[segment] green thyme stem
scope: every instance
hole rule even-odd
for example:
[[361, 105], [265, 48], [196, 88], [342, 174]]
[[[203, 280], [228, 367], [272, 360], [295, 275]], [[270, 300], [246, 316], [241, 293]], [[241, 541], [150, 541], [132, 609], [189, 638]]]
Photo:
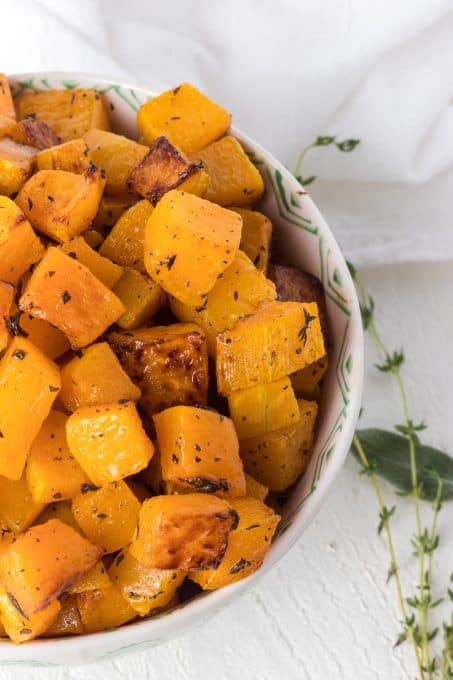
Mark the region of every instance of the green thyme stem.
[[312, 143], [303, 148], [298, 157], [293, 171], [293, 175], [297, 178], [299, 176], [302, 164], [308, 151], [309, 151], [317, 146], [317, 144], [316, 143]]

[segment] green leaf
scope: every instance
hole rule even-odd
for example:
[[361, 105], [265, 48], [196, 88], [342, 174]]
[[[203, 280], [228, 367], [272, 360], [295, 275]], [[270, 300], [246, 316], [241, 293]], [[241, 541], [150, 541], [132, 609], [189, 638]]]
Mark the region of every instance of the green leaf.
[[[412, 489], [407, 438], [395, 433], [378, 429], [357, 430], [357, 436], [369, 460], [373, 460], [373, 471], [391, 483], [400, 493], [407, 494], [411, 493]], [[433, 468], [442, 480], [444, 501], [453, 499], [453, 458], [436, 448], [415, 443], [415, 451], [418, 474], [418, 482], [422, 484], [424, 493], [423, 500], [433, 501], [436, 497], [438, 486], [437, 479], [432, 476]], [[358, 459], [358, 454], [353, 445], [352, 453]]]
[[335, 136], [318, 136], [314, 142], [314, 146], [326, 146], [331, 144], [336, 140]]
[[341, 142], [336, 143], [336, 145], [339, 150], [343, 152], [349, 152], [353, 151], [356, 147], [356, 146], [360, 144], [360, 140], [358, 139], [348, 139]]
[[296, 178], [300, 184], [304, 185], [302, 186], [307, 186], [313, 182], [317, 179], [317, 177], [313, 175], [314, 176], [309, 176], [305, 177], [299, 176]]

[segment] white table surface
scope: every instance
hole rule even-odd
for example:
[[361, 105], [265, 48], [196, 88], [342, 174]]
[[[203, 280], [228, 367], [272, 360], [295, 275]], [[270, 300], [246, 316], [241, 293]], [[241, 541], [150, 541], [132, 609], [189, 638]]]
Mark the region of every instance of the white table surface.
[[[383, 540], [376, 536], [377, 513], [375, 500], [367, 480], [359, 475], [354, 460], [348, 459], [326, 504], [299, 542], [271, 574], [265, 577], [256, 589], [221, 612], [210, 622], [180, 638], [148, 651], [129, 655], [108, 663], [67, 668], [39, 669], [0, 668], [0, 680], [118, 680], [126, 678], [137, 680], [362, 680], [396, 680], [414, 677], [414, 670], [410, 646], [392, 647], [398, 633], [396, 602], [392, 585], [385, 585], [388, 559]], [[363, 278], [375, 297], [383, 331], [391, 346], [404, 346], [407, 356], [408, 385], [415, 420], [424, 419], [430, 424], [429, 443], [453, 450], [450, 387], [452, 372], [451, 348], [453, 269], [451, 262], [440, 264], [417, 264], [370, 268], [364, 271]], [[368, 368], [363, 425], [389, 426], [400, 420], [397, 397], [389, 377]], [[452, 504], [444, 506], [440, 527], [442, 545], [436, 563], [435, 593], [446, 584], [452, 561], [453, 536], [451, 529]], [[402, 500], [403, 512], [395, 519], [395, 534], [404, 576], [410, 575], [412, 562], [408, 542], [413, 525], [409, 502]], [[377, 358], [369, 345], [367, 362], [370, 367]]]

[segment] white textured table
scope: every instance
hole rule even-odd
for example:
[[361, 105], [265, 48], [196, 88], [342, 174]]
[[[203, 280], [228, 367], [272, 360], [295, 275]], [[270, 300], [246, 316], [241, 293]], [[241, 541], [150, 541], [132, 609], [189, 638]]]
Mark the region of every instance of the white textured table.
[[[375, 501], [366, 479], [358, 475], [355, 462], [348, 460], [327, 503], [298, 544], [272, 573], [251, 593], [218, 614], [212, 621], [180, 638], [148, 651], [123, 657], [114, 662], [82, 667], [26, 670], [0, 667], [0, 680], [118, 680], [126, 678], [137, 680], [353, 680], [396, 680], [414, 677], [411, 649], [407, 646], [391, 649], [398, 633], [396, 602], [392, 587], [384, 584], [389, 561], [383, 542], [376, 534], [377, 514]], [[429, 442], [453, 451], [453, 436], [450, 426], [452, 361], [451, 350], [453, 268], [450, 262], [440, 265], [410, 265], [368, 269], [363, 277], [376, 299], [381, 326], [390, 345], [404, 346], [407, 356], [408, 385], [416, 421], [423, 418], [430, 424]], [[397, 395], [392, 393], [390, 378], [371, 369], [368, 373], [363, 425], [390, 426], [399, 419]], [[396, 518], [395, 534], [401, 551], [404, 576], [412, 570], [408, 539], [413, 527], [408, 501], [402, 501], [407, 513]], [[443, 544], [435, 566], [444, 563], [442, 586], [446, 584], [453, 546], [450, 505], [444, 505], [440, 527]], [[376, 358], [370, 347], [368, 365]], [[447, 530], [447, 512], [450, 516], [449, 537]]]

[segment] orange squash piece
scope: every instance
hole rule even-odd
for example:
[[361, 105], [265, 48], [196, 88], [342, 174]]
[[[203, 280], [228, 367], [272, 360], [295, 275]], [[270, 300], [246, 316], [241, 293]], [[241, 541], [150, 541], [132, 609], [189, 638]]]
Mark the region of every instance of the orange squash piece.
[[125, 210], [114, 225], [112, 230], [106, 237], [99, 251], [101, 255], [107, 257], [114, 262], [125, 267], [132, 267], [142, 272], [145, 272], [144, 257], [144, 248], [145, 230], [146, 224], [152, 212], [153, 208], [150, 202], [146, 199], [144, 199]]
[[272, 233], [272, 224], [268, 217], [259, 212], [243, 208], [230, 207], [242, 217], [243, 223], [240, 248], [244, 251], [259, 271], [261, 271], [266, 274], [269, 259], [269, 255]]
[[10, 284], [0, 281], [0, 354], [7, 346], [10, 339], [10, 335], [7, 323], [9, 320], [10, 313], [14, 298], [14, 287]]
[[59, 370], [51, 361], [26, 338], [15, 337], [0, 361], [0, 474], [14, 480], [20, 479], [30, 447], [45, 420], [58, 393], [61, 385]]
[[184, 83], [179, 86], [163, 93], [145, 103], [139, 110], [137, 116], [137, 126], [149, 145], [160, 135], [165, 135], [170, 142], [187, 154], [200, 150], [223, 135], [229, 128], [231, 120], [230, 114], [221, 106], [209, 98], [194, 86], [188, 83]]
[[121, 328], [129, 330], [137, 328], [148, 323], [161, 307], [165, 305], [167, 299], [166, 295], [159, 285], [152, 280], [148, 275], [129, 267], [124, 269], [122, 276], [113, 288], [113, 292], [118, 296], [125, 308], [124, 314], [118, 319], [117, 323]]
[[68, 588], [68, 593], [75, 594], [111, 587], [112, 583], [105, 566], [102, 560], [100, 560], [87, 572], [79, 579]]
[[16, 645], [31, 640], [44, 633], [55, 621], [59, 613], [61, 605], [59, 601], [55, 599], [42, 609], [28, 617], [24, 616], [11, 594], [7, 593], [4, 588], [0, 586], [0, 620], [7, 634]]
[[182, 302], [189, 305], [202, 305], [218, 279], [232, 262], [239, 248], [242, 220], [239, 215], [191, 194], [173, 190], [164, 195], [152, 213], [147, 223], [145, 233], [145, 266], [148, 273], [167, 292]]
[[92, 274], [108, 288], [112, 289], [118, 281], [123, 273], [123, 269], [111, 261], [106, 257], [104, 257], [90, 247], [84, 237], [76, 237], [64, 243], [61, 248], [65, 253], [74, 259], [77, 260], [90, 270]]
[[95, 277], [84, 265], [70, 257], [57, 248], [51, 246], [32, 274], [19, 303], [21, 310], [34, 316], [46, 320], [64, 332], [73, 347], [83, 347], [91, 343], [124, 313], [124, 307], [118, 298]]
[[[38, 517], [35, 523], [36, 525], [43, 524], [49, 520], [56, 519], [68, 525], [80, 533], [80, 529], [75, 520], [72, 510], [72, 501], [58, 501], [47, 505]], [[86, 484], [82, 487], [84, 489], [93, 485]]]
[[193, 570], [216, 568], [223, 557], [227, 546], [229, 533], [237, 524], [237, 513], [226, 501], [211, 494], [196, 493], [183, 495], [156, 496], [144, 502], [140, 511], [138, 535], [130, 548], [130, 555], [149, 568]]
[[36, 230], [57, 241], [62, 243], [83, 232], [92, 222], [96, 214], [101, 200], [105, 182], [96, 166], [90, 165], [83, 175], [73, 173], [60, 170], [40, 170], [22, 187], [17, 198], [17, 203]]
[[45, 506], [43, 502], [35, 501], [28, 487], [25, 475], [18, 480], [12, 480], [0, 475], [0, 525], [2, 535], [9, 533], [15, 536], [24, 531], [30, 526], [39, 515]]
[[94, 543], [103, 547], [106, 553], [114, 552], [129, 544], [134, 539], [140, 508], [140, 502], [124, 481], [119, 481], [104, 485], [100, 489], [89, 490], [80, 494], [73, 500], [72, 509], [75, 518], [84, 535]]
[[85, 141], [82, 139], [76, 139], [42, 150], [37, 154], [36, 159], [38, 170], [61, 170], [77, 174], [84, 174], [90, 164], [91, 160]]
[[108, 340], [124, 369], [141, 391], [140, 404], [149, 416], [171, 406], [182, 404], [206, 404], [208, 393], [208, 362], [206, 340], [202, 330], [193, 324], [173, 324], [166, 326], [157, 326], [119, 333], [115, 332], [108, 336]]
[[109, 588], [85, 592], [77, 595], [77, 608], [80, 614], [84, 631], [87, 633], [92, 633], [108, 629], [115, 628], [137, 617], [137, 613], [126, 601], [118, 589], [113, 586]]
[[155, 415], [153, 419], [156, 429], [163, 480], [168, 490], [179, 493], [198, 491], [213, 493], [221, 497], [244, 496], [246, 488], [242, 462], [239, 456], [239, 444], [232, 420], [214, 411], [185, 406], [175, 406]]
[[91, 128], [110, 129], [109, 117], [101, 94], [94, 90], [84, 89], [63, 89], [65, 90], [26, 91], [19, 95], [16, 100], [18, 116], [21, 119], [34, 114], [34, 119], [46, 122], [63, 141], [67, 141], [80, 138]]
[[115, 354], [107, 343], [103, 342], [94, 344], [83, 350], [81, 356], [76, 356], [65, 365], [61, 371], [62, 388], [59, 397], [59, 401], [67, 411], [73, 412], [83, 406], [93, 406], [128, 400], [137, 400], [140, 396], [140, 389], [134, 385], [122, 367]]
[[[63, 332], [53, 326], [48, 322], [33, 316], [30, 314], [25, 314], [19, 310], [14, 316], [18, 326], [22, 329], [22, 332], [27, 334], [28, 339], [50, 359], [54, 360], [58, 358], [70, 349], [70, 344]], [[19, 335], [22, 334], [19, 330]]]
[[238, 141], [233, 136], [225, 136], [197, 153], [192, 155], [191, 159], [196, 162], [201, 162], [209, 175], [210, 183], [205, 195], [206, 199], [224, 206], [236, 205], [241, 206], [248, 206], [260, 199], [264, 192], [264, 182], [259, 172], [247, 155]]
[[178, 186], [178, 190], [192, 194], [203, 198], [210, 184], [209, 176], [199, 164], [196, 165], [198, 169], [194, 172]]
[[239, 515], [239, 522], [236, 530], [230, 534], [228, 545], [224, 556], [220, 564], [216, 569], [201, 571], [191, 574], [190, 578], [197, 583], [205, 590], [212, 590], [229, 585], [245, 578], [255, 572], [262, 565], [263, 560], [271, 545], [271, 541], [280, 519], [273, 510], [256, 498], [246, 497], [232, 500], [231, 505]]
[[[112, 228], [116, 223], [125, 211], [137, 202], [138, 196], [133, 195], [115, 196], [104, 195], [102, 199], [95, 219], [93, 222], [93, 228], [99, 231], [103, 237], [109, 234]], [[115, 262], [116, 260], [107, 253], [101, 253]], [[117, 262], [119, 265], [124, 263]]]
[[55, 500], [65, 500], [73, 498], [80, 493], [80, 487], [90, 481], [79, 464], [70, 453], [66, 440], [66, 427], [67, 415], [52, 409], [31, 447], [26, 468], [26, 479], [34, 501], [38, 503], [50, 503]]
[[296, 394], [301, 396], [313, 393], [318, 386], [320, 381], [324, 376], [328, 368], [328, 359], [326, 354], [324, 357], [300, 370], [294, 373], [290, 376], [293, 387]]
[[216, 342], [216, 360], [217, 386], [220, 394], [227, 396], [234, 391], [277, 380], [316, 361], [326, 353], [316, 303], [276, 302], [265, 303], [253, 314], [238, 321], [235, 326], [217, 335]]
[[0, 139], [0, 193], [3, 195], [9, 195], [13, 198], [30, 176], [33, 170], [36, 152], [35, 148], [19, 144], [7, 137]]
[[145, 468], [154, 453], [154, 448], [150, 439], [146, 435], [134, 404], [129, 402], [124, 404], [114, 403], [109, 405], [85, 407], [81, 408], [69, 417], [67, 424], [67, 439], [71, 452], [82, 466], [93, 483], [100, 485], [120, 480]]
[[10, 88], [7, 77], [4, 73], [0, 73], [0, 114], [9, 118], [15, 121], [16, 117], [15, 109], [13, 100]]
[[245, 473], [246, 485], [246, 491], [245, 495], [250, 496], [264, 502], [269, 492], [268, 487], [254, 479], [249, 473]]
[[42, 150], [59, 144], [61, 140], [45, 122], [27, 118], [16, 123], [8, 132], [8, 136], [17, 143], [32, 147]]
[[109, 575], [114, 585], [122, 594], [126, 601], [140, 616], [147, 616], [154, 610], [167, 606], [176, 594], [176, 590], [184, 580], [186, 572], [178, 570], [154, 569], [146, 567], [135, 559], [127, 548], [116, 557], [109, 570]]
[[67, 595], [59, 600], [60, 607], [61, 607], [54, 622], [45, 630], [44, 634], [40, 634], [44, 637], [53, 637], [73, 635], [81, 635], [84, 631], [80, 616], [77, 607], [77, 599], [75, 595]]
[[69, 585], [90, 569], [102, 554], [102, 549], [88, 541], [66, 524], [55, 519], [43, 524], [32, 527], [22, 534], [17, 539], [0, 557], [0, 583], [13, 598], [24, 615], [28, 617], [40, 611], [67, 589]]
[[44, 253], [44, 247], [22, 212], [15, 203], [5, 196], [0, 196], [0, 280], [16, 285], [19, 280], [32, 264], [36, 263]]

